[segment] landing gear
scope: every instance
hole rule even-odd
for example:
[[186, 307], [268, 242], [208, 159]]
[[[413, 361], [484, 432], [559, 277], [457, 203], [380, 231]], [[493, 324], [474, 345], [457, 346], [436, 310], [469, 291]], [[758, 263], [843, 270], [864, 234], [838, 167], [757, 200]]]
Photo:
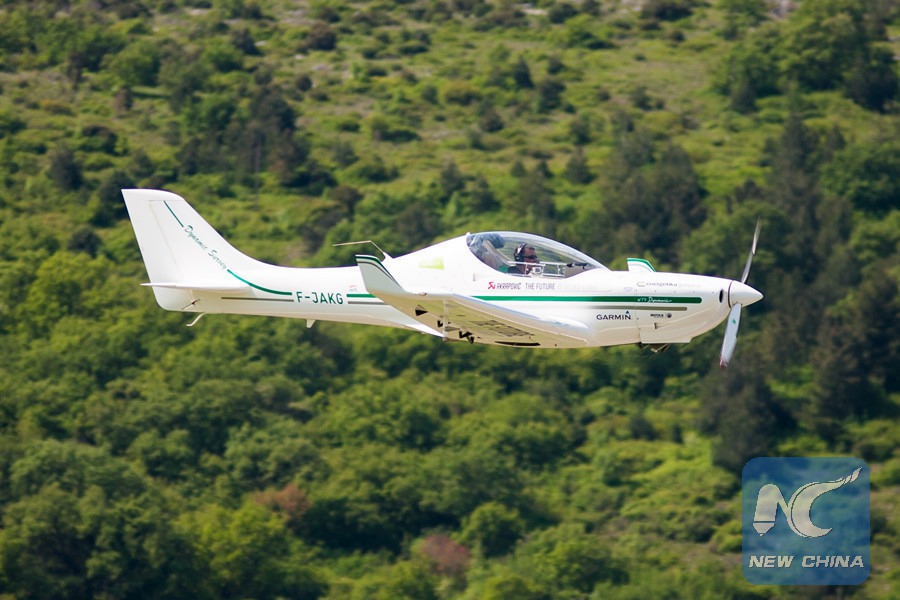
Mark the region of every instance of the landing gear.
[[667, 343], [663, 344], [647, 344], [641, 342], [637, 343], [639, 348], [644, 349], [648, 349], [654, 353], [664, 353], [671, 345]]

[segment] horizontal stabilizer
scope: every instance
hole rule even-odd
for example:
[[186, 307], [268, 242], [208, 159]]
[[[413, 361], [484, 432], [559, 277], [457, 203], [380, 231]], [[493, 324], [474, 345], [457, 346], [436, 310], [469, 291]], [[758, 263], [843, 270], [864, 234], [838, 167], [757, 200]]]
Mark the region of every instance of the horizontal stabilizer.
[[250, 287], [246, 285], [236, 284], [235, 285], [218, 283], [208, 283], [160, 282], [154, 282], [150, 283], [143, 283], [142, 286], [148, 287], [189, 290], [219, 292], [230, 292], [234, 293], [250, 291]]

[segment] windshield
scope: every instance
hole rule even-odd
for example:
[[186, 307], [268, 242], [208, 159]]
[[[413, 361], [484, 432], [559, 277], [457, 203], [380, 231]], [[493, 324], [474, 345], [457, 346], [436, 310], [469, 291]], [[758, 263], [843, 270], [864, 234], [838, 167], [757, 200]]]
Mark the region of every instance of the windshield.
[[481, 232], [467, 235], [467, 243], [471, 252], [485, 264], [500, 272], [523, 276], [559, 278], [567, 278], [591, 269], [600, 269], [607, 270], [605, 266], [583, 253], [558, 242], [531, 234], [512, 232]]

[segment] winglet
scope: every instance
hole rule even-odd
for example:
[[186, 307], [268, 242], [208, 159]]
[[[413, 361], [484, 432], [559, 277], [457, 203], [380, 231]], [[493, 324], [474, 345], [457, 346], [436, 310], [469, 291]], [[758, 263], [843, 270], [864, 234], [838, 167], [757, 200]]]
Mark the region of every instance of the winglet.
[[362, 275], [364, 283], [369, 293], [380, 298], [385, 295], [390, 296], [406, 296], [410, 295], [397, 281], [378, 258], [370, 255], [357, 255], [356, 259]]
[[628, 270], [632, 272], [637, 272], [641, 271], [648, 272], [656, 272], [655, 268], [654, 268], [650, 262], [645, 259], [639, 258], [627, 258], [627, 262]]

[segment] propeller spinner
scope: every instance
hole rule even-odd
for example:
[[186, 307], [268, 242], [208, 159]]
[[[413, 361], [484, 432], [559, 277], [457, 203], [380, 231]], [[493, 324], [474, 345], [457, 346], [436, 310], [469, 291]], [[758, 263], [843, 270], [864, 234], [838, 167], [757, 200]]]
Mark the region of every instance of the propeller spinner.
[[760, 231], [760, 222], [758, 219], [750, 251], [748, 255], [744, 270], [740, 281], [732, 281], [729, 286], [728, 293], [728, 299], [731, 310], [728, 315], [726, 329], [720, 356], [720, 367], [727, 367], [733, 355], [736, 346], [737, 336], [741, 315], [742, 306], [750, 305], [762, 299], [763, 295], [758, 291], [746, 284], [753, 258], [756, 252], [758, 238]]

